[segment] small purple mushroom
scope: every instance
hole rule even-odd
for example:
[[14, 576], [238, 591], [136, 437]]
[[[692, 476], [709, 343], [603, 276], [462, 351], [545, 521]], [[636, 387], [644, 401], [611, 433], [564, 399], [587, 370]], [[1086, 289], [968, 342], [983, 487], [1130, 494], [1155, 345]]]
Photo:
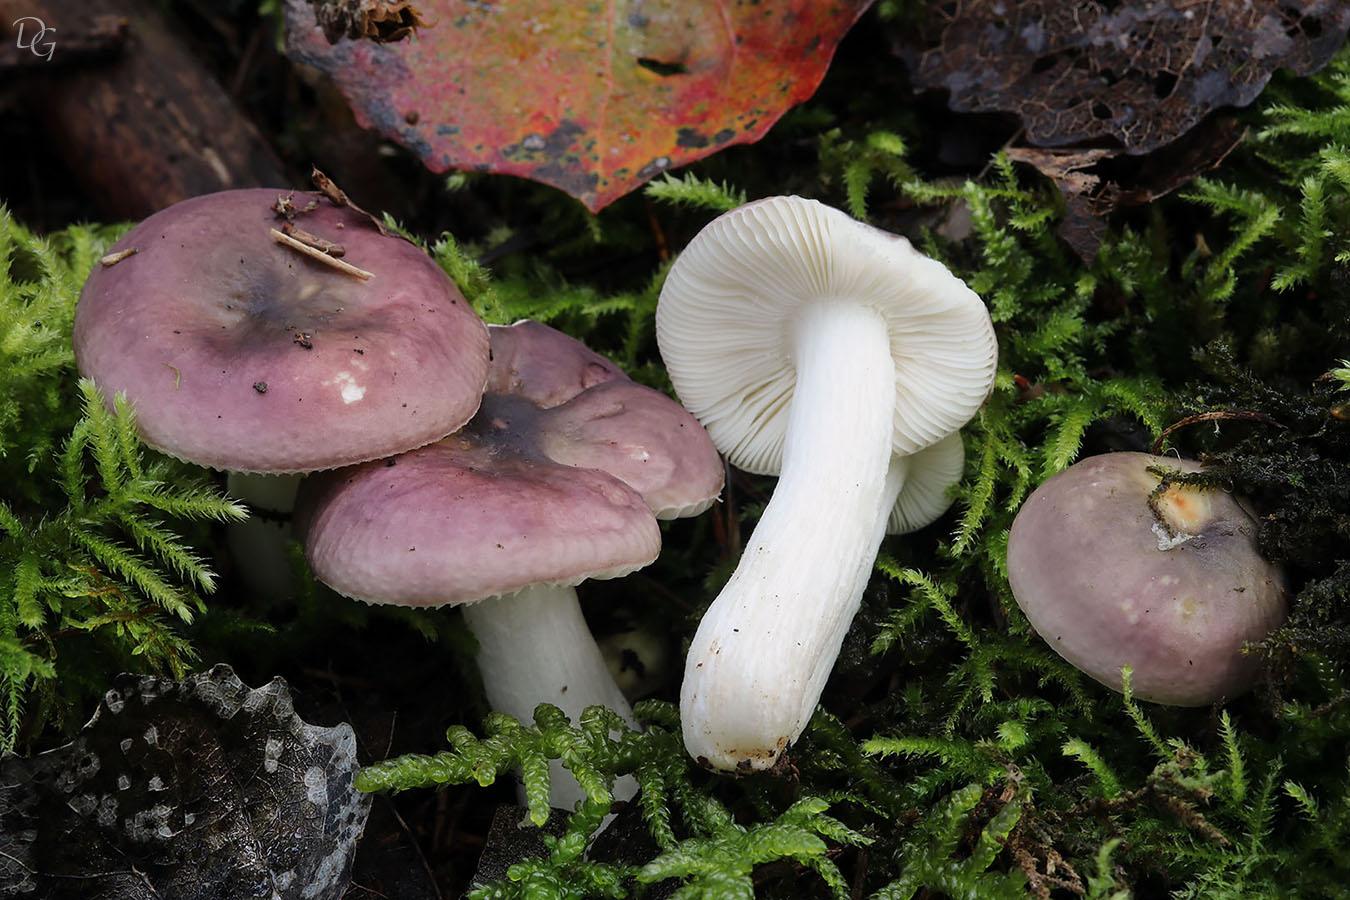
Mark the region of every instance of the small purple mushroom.
[[1134, 452], [1118, 452], [1089, 457], [1053, 476], [1033, 492], [1014, 519], [1008, 543], [1007, 566], [1014, 597], [1037, 632], [1066, 660], [1107, 687], [1122, 690], [1121, 667], [1130, 666], [1132, 692], [1142, 699], [1178, 706], [1201, 706], [1231, 698], [1252, 686], [1259, 669], [1259, 658], [1243, 650], [1284, 621], [1287, 603], [1283, 570], [1258, 554], [1257, 523], [1240, 500], [1223, 491], [1169, 483], [1149, 468], [1190, 474], [1202, 468], [1197, 462]]
[[[315, 576], [342, 594], [368, 602], [430, 607], [461, 604], [480, 645], [478, 663], [491, 707], [528, 722], [539, 702], [553, 703], [574, 719], [587, 706], [599, 704], [632, 716], [583, 620], [574, 586], [587, 578], [616, 578], [653, 562], [661, 548], [656, 516], [693, 515], [713, 503], [722, 488], [723, 468], [710, 439], [689, 413], [663, 394], [632, 382], [615, 366], [571, 338], [533, 321], [490, 327], [493, 365], [479, 413], [457, 434], [411, 453], [311, 477], [301, 489], [296, 523]], [[553, 803], [568, 808], [583, 796], [577, 784], [555, 767]], [[632, 783], [616, 786], [616, 795], [632, 795]]]
[[[231, 472], [231, 493], [286, 513], [297, 480], [257, 477], [332, 468], [396, 454], [440, 439], [465, 423], [476, 410], [488, 369], [487, 328], [436, 263], [407, 240], [383, 234], [368, 217], [314, 194], [263, 189], [218, 192], [180, 202], [145, 219], [118, 242], [84, 284], [75, 317], [73, 340], [78, 369], [111, 396], [120, 391], [132, 401], [144, 442], [176, 458]], [[241, 555], [258, 574], [269, 537]], [[309, 246], [286, 232], [302, 235], [330, 253]]]

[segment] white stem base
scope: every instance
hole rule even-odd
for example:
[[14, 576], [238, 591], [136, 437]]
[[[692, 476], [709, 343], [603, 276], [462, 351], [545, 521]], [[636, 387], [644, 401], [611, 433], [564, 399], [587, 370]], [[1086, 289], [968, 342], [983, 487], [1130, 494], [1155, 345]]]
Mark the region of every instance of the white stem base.
[[227, 546], [240, 581], [251, 590], [273, 600], [289, 599], [295, 596], [296, 577], [287, 543], [292, 539], [290, 518], [301, 479], [300, 475], [266, 475], [229, 472], [227, 476], [227, 494], [249, 506], [250, 515], [247, 520], [227, 526], [226, 537]]
[[[538, 704], [547, 702], [560, 708], [574, 723], [587, 706], [603, 705], [620, 714], [630, 725], [636, 728], [628, 702], [613, 679], [583, 617], [575, 588], [536, 584], [515, 593], [462, 607], [465, 618], [479, 643], [478, 664], [490, 706], [529, 725]], [[550, 765], [551, 805], [570, 810], [586, 796], [572, 775], [556, 759]], [[636, 781], [626, 776], [615, 782], [614, 798], [626, 801], [637, 791]]]
[[861, 305], [822, 302], [806, 309], [795, 324], [796, 386], [791, 405], [779, 481], [731, 578], [702, 619], [687, 657], [681, 696], [682, 733], [690, 755], [716, 769], [745, 771], [770, 768], [804, 729], [819, 698], [869, 578], [891, 508], [902, 485], [905, 466], [891, 465], [895, 372], [887, 331], [879, 314]]

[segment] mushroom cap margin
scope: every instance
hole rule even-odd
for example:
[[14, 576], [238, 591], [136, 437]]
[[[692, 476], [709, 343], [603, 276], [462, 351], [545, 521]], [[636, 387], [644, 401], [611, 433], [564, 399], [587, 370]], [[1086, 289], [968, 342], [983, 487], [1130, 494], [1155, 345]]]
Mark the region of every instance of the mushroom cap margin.
[[606, 471], [639, 492], [659, 520], [694, 515], [711, 505], [721, 493], [724, 479], [723, 463], [704, 428], [683, 406], [661, 392], [633, 381], [617, 366], [568, 335], [533, 320], [523, 320], [509, 326], [490, 325], [493, 359], [487, 387], [488, 394], [501, 393], [524, 397], [541, 410], [534, 424], [539, 451], [557, 463]]
[[778, 474], [795, 375], [791, 353], [793, 313], [814, 301], [849, 300], [872, 306], [886, 320], [896, 369], [893, 452], [910, 455], [954, 432], [974, 415], [991, 390], [998, 350], [989, 314], [982, 300], [942, 264], [914, 250], [907, 240], [872, 227], [814, 200], [785, 195], [753, 202], [724, 214], [704, 228], [680, 254], [667, 277], [656, 312], [656, 338], [677, 394], [733, 465], [755, 474]]
[[365, 602], [424, 607], [469, 603], [514, 592], [535, 583], [573, 585], [589, 578], [619, 577], [653, 562], [660, 550], [660, 528], [640, 494], [606, 473], [496, 452], [495, 448], [454, 436], [396, 457], [307, 477], [297, 502], [296, 528], [315, 576], [340, 593]]

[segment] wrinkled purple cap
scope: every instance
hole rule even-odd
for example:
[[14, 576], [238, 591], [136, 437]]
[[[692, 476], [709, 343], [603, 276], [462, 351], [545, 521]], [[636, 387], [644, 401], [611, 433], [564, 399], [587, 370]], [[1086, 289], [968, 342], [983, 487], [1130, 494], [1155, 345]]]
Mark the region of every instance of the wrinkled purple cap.
[[392, 458], [307, 478], [297, 503], [296, 525], [315, 575], [343, 594], [372, 602], [420, 605], [461, 603], [512, 592], [536, 583], [575, 584], [587, 578], [616, 577], [651, 563], [660, 551], [660, 534], [653, 514], [705, 507], [720, 493], [723, 467], [707, 435], [685, 410], [665, 395], [630, 381], [620, 370], [573, 339], [533, 321], [490, 327], [494, 363], [479, 413], [462, 430], [438, 443]]
[[463, 424], [475, 411], [489, 366], [486, 327], [435, 262], [407, 240], [382, 234], [367, 217], [325, 200], [295, 218], [296, 227], [343, 246], [343, 260], [374, 275], [365, 281], [278, 243], [270, 233], [284, 222], [273, 209], [279, 197], [289, 196], [301, 210], [317, 195], [264, 188], [213, 193], [184, 201], [146, 218], [110, 250], [135, 250], [112, 265], [96, 267], [84, 286], [76, 313], [73, 340], [78, 367], [110, 396], [123, 391], [134, 405], [144, 441], [170, 455], [219, 469], [272, 473], [312, 471], [388, 456], [440, 439]]
[[552, 460], [571, 466], [602, 469], [638, 491], [659, 519], [698, 514], [719, 496], [724, 482], [724, 466], [706, 431], [690, 413], [666, 395], [630, 380], [618, 367], [573, 338], [537, 322], [526, 319], [511, 326], [490, 326], [493, 361], [486, 390], [488, 397], [517, 396], [538, 407], [537, 419], [530, 423], [540, 448]]

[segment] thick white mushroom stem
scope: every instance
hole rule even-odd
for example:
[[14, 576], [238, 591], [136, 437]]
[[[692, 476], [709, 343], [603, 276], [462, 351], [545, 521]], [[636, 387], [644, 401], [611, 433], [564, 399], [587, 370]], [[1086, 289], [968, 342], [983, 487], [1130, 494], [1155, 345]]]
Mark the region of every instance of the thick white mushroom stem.
[[[611, 675], [582, 614], [575, 587], [537, 584], [508, 595], [489, 599], [463, 607], [465, 619], [480, 644], [477, 660], [490, 707], [530, 725], [537, 705], [546, 702], [559, 707], [574, 723], [587, 706], [603, 705], [620, 714], [630, 725], [636, 728], [628, 702]], [[570, 810], [586, 796], [577, 781], [556, 759], [550, 765], [551, 805]], [[625, 775], [614, 786], [615, 799], [627, 800], [636, 792], [636, 782]]]
[[227, 491], [230, 496], [243, 502], [249, 507], [250, 517], [242, 522], [230, 524], [226, 530], [227, 544], [242, 582], [253, 591], [273, 600], [292, 598], [295, 594], [296, 576], [288, 546], [291, 536], [291, 517], [302, 476], [291, 474], [252, 474], [231, 471], [227, 473]]
[[896, 377], [888, 333], [881, 315], [862, 304], [818, 301], [797, 315], [793, 340], [796, 383], [789, 411], [779, 480], [731, 578], [701, 621], [687, 657], [681, 700], [683, 739], [692, 757], [713, 768], [744, 771], [769, 768], [804, 729], [819, 698], [869, 578], [890, 510], [903, 483], [904, 463], [891, 466]]

